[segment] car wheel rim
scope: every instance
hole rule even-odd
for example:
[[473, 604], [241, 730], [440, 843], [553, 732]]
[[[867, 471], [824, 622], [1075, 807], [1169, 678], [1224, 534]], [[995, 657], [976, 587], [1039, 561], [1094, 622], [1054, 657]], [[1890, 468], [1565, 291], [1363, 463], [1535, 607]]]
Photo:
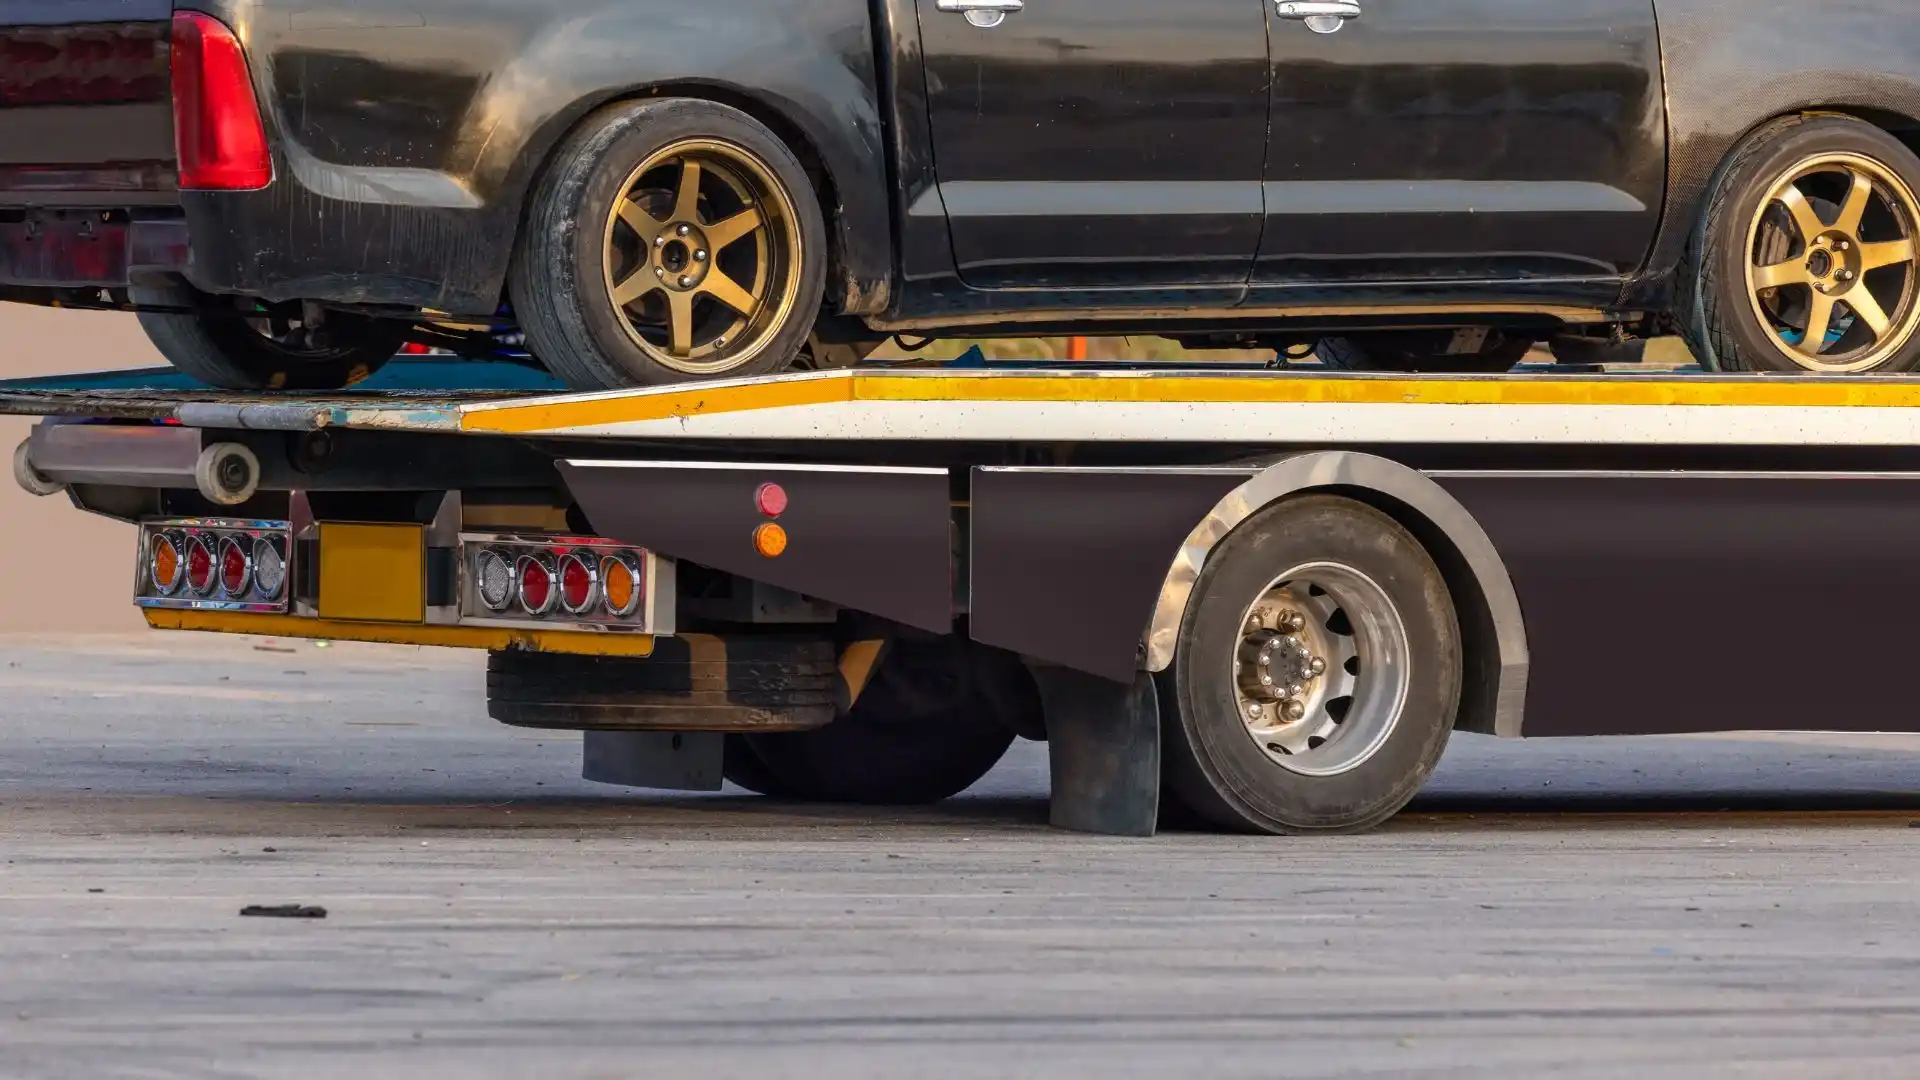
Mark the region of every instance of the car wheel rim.
[[1832, 153], [1807, 158], [1785, 173], [1756, 211], [1749, 231], [1746, 260], [1748, 293], [1755, 313], [1787, 357], [1804, 370], [1823, 372], [1869, 371], [1885, 364], [1910, 341], [1920, 320], [1920, 275], [1916, 260], [1916, 223], [1920, 221], [1920, 206], [1909, 186], [1887, 167], [1863, 155]]
[[766, 163], [745, 148], [717, 140], [689, 138], [663, 147], [629, 174], [607, 218], [604, 245], [604, 284], [617, 321], [631, 339], [651, 360], [681, 373], [710, 376], [743, 367], [763, 352], [789, 318], [800, 289], [802, 257], [798, 218], [792, 196]]
[[1340, 563], [1320, 562], [1297, 566], [1274, 580], [1244, 613], [1229, 674], [1242, 725], [1261, 751], [1279, 767], [1306, 776], [1333, 776], [1356, 769], [1376, 754], [1397, 727], [1408, 695], [1410, 649], [1404, 620], [1382, 587], [1361, 571]]

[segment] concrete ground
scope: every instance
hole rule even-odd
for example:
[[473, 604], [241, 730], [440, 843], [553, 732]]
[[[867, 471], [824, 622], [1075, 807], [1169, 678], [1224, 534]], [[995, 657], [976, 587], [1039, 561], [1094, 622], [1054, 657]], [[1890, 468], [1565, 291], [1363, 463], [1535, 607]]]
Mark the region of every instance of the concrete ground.
[[[9, 1078], [832, 1077], [1713, 1076], [1844, 1077], [1910, 1075], [1920, 1028], [1920, 737], [1649, 739], [1513, 745], [1461, 737], [1416, 809], [1373, 835], [1292, 840], [1177, 833], [1137, 842], [1063, 834], [1044, 827], [1045, 752], [1027, 743], [974, 791], [941, 807], [899, 812], [789, 806], [738, 794], [678, 798], [580, 783], [575, 739], [497, 727], [485, 719], [476, 657], [433, 651], [161, 636], [69, 638], [0, 639], [0, 1075]], [[323, 904], [324, 921], [240, 918], [244, 904]]]

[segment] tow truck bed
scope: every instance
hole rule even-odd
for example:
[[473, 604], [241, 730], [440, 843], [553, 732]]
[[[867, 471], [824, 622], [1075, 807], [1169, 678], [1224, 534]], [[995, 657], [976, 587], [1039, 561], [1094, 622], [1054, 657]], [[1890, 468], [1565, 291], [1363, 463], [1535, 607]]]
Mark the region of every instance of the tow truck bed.
[[[838, 627], [843, 725], [876, 661], [849, 663], [861, 643], [934, 635], [1023, 657], [1046, 699], [1046, 720], [1063, 824], [1119, 832], [1150, 831], [1159, 802], [1162, 743], [1187, 747], [1165, 767], [1206, 800], [1211, 766], [1196, 763], [1196, 674], [1182, 659], [1205, 637], [1200, 622], [1254, 533], [1273, 528], [1272, 544], [1349, 542], [1293, 519], [1327, 505], [1381, 529], [1380, 550], [1413, 544], [1445, 582], [1437, 600], [1390, 608], [1395, 620], [1429, 607], [1457, 630], [1457, 652], [1408, 645], [1377, 662], [1388, 669], [1459, 665], [1444, 726], [1511, 737], [1753, 729], [1920, 730], [1908, 709], [1906, 609], [1920, 585], [1920, 383], [1903, 380], [1651, 374], [1402, 377], [1240, 370], [965, 369], [828, 372], [604, 394], [572, 394], [467, 370], [429, 372], [397, 363], [390, 388], [315, 397], [219, 394], [117, 375], [0, 385], [0, 412], [49, 416], [15, 460], [30, 490], [67, 490], [81, 507], [144, 521], [143, 566], [156, 537], [224, 512], [292, 538], [294, 563], [328, 566], [327, 530], [365, 545], [369, 528], [402, 529], [398, 577], [340, 539], [358, 603], [412, 573], [430, 578], [413, 607], [340, 607], [299, 570], [275, 612], [141, 594], [156, 627], [408, 640], [536, 653], [637, 656], [670, 639], [732, 641]], [[644, 621], [573, 620], [521, 598], [513, 620], [474, 599], [487, 584], [487, 545], [551, 544], [519, 559], [566, 558], [569, 535], [643, 554], [660, 579]], [[601, 776], [636, 783], [717, 774], [722, 732], [670, 703], [596, 734]], [[1278, 699], [1243, 679], [1225, 700], [1274, 718], [1333, 686], [1308, 629], [1282, 643], [1300, 665]], [[671, 730], [714, 732], [692, 772], [660, 771], [663, 749], [639, 737]], [[1337, 716], [1311, 745], [1264, 744], [1291, 784], [1296, 760], [1344, 737]], [[1283, 815], [1215, 808], [1214, 818], [1253, 828], [1293, 827]], [[1256, 602], [1241, 647], [1281, 648]], [[251, 460], [245, 484], [224, 492], [219, 454]], [[1352, 691], [1345, 707], [1363, 717], [1368, 693]], [[719, 594], [740, 603], [715, 617]]]

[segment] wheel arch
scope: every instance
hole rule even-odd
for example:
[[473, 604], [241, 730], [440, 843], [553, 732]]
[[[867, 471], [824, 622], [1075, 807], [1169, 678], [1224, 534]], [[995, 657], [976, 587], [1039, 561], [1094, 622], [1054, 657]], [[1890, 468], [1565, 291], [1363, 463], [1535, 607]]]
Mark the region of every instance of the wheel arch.
[[1468, 511], [1435, 481], [1415, 469], [1375, 455], [1349, 451], [1323, 451], [1293, 455], [1271, 463], [1226, 495], [1190, 533], [1168, 571], [1146, 635], [1146, 668], [1158, 672], [1168, 669], [1196, 581], [1213, 549], [1244, 521], [1276, 502], [1310, 493], [1343, 495], [1383, 511], [1413, 533], [1435, 560], [1454, 598], [1461, 625], [1465, 667], [1457, 730], [1516, 738], [1521, 737], [1530, 660], [1522, 608], [1507, 569], [1492, 541]]

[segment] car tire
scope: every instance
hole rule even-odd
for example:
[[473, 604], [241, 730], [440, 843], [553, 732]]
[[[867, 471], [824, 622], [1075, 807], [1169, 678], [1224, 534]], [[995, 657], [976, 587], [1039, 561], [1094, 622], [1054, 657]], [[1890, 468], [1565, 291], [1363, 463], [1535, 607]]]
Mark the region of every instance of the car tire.
[[1450, 332], [1402, 332], [1352, 337], [1321, 338], [1313, 353], [1326, 368], [1344, 371], [1463, 373], [1504, 373], [1523, 360], [1534, 344], [1526, 338], [1508, 338], [1497, 331], [1490, 333], [1480, 353], [1450, 354], [1445, 352]]
[[935, 639], [901, 639], [891, 644], [871, 681], [849, 711], [824, 728], [806, 732], [746, 736], [745, 741], [781, 794], [810, 801], [876, 805], [905, 805], [937, 802], [963, 791], [991, 771], [1012, 744], [1015, 731], [1037, 721], [1040, 711], [1038, 688], [1018, 658], [954, 635]]
[[1182, 623], [1173, 666], [1162, 682], [1167, 784], [1180, 802], [1220, 828], [1281, 834], [1364, 830], [1389, 818], [1412, 798], [1438, 763], [1457, 715], [1462, 679], [1460, 632], [1451, 597], [1436, 563], [1410, 532], [1386, 514], [1357, 501], [1329, 495], [1304, 495], [1256, 513], [1226, 537], [1207, 560]]
[[1866, 122], [1843, 116], [1813, 115], [1787, 118], [1765, 126], [1748, 138], [1719, 171], [1678, 273], [1678, 320], [1693, 355], [1711, 370], [1822, 373], [1905, 372], [1920, 366], [1920, 204], [1920, 157], [1893, 136]]
[[[329, 313], [319, 341], [311, 341], [296, 319], [239, 311], [230, 316], [214, 310], [198, 314], [140, 311], [136, 318], [154, 346], [177, 370], [213, 388], [246, 391], [328, 391], [356, 385], [384, 366], [399, 351], [409, 332], [408, 324], [339, 312]], [[205, 308], [216, 300], [182, 287], [136, 287], [129, 293], [133, 303], [180, 308]]]
[[589, 118], [567, 139], [533, 194], [510, 277], [510, 297], [532, 354], [572, 388], [592, 390], [769, 374], [783, 370], [799, 355], [819, 315], [827, 262], [826, 222], [807, 172], [791, 150], [766, 126], [738, 109], [701, 99], [661, 99], [610, 106]]

